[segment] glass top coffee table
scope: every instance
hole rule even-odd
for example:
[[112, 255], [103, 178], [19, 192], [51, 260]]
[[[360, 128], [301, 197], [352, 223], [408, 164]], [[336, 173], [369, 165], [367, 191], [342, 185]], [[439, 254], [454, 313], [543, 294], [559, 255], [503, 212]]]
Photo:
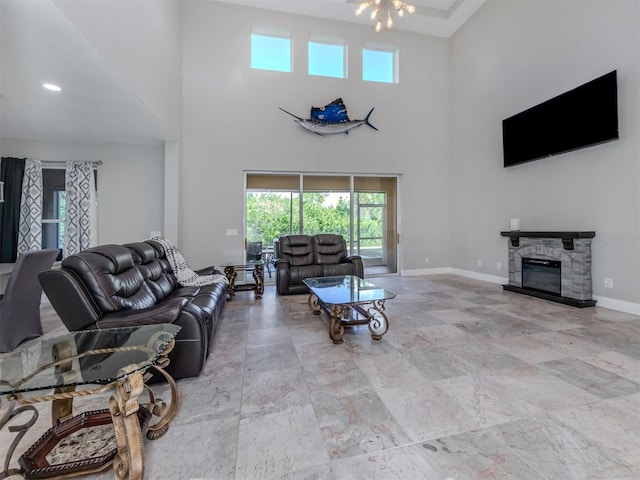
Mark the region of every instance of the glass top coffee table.
[[388, 329], [388, 319], [385, 313], [385, 301], [395, 298], [395, 294], [359, 277], [350, 275], [312, 278], [302, 280], [311, 292], [308, 301], [309, 306], [315, 315], [319, 315], [323, 309], [330, 315], [329, 335], [334, 344], [341, 344], [345, 326], [361, 325], [368, 324], [373, 340], [380, 340]]
[[[169, 362], [167, 355], [172, 349], [180, 326], [171, 324], [158, 324], [131, 327], [71, 332], [62, 336], [25, 343], [0, 361], [0, 395], [10, 401], [0, 410], [0, 429], [11, 422], [8, 430], [17, 434], [6, 454], [2, 478], [19, 472], [26, 478], [56, 478], [100, 471], [113, 465], [116, 478], [143, 478], [143, 459], [142, 430], [151, 439], [159, 438], [167, 431], [169, 422], [177, 410], [177, 389], [174, 380], [163, 370]], [[9, 469], [11, 457], [22, 438], [38, 419], [38, 411], [33, 405], [42, 402], [51, 402], [51, 428], [19, 458], [20, 470]], [[73, 417], [73, 399], [103, 393], [112, 390], [116, 393], [109, 398], [109, 409], [88, 411]], [[145, 382], [148, 368], [156, 369], [169, 383], [172, 398], [169, 405], [155, 396]], [[69, 452], [68, 445], [88, 442], [89, 437], [100, 435], [91, 445], [102, 444], [101, 448], [90, 452], [87, 446], [80, 448], [83, 458], [71, 457], [78, 451]], [[21, 425], [15, 425], [13, 419], [30, 412], [33, 417]], [[150, 400], [143, 405], [138, 404], [138, 398], [146, 390]], [[149, 425], [152, 414], [161, 418], [153, 425]]]

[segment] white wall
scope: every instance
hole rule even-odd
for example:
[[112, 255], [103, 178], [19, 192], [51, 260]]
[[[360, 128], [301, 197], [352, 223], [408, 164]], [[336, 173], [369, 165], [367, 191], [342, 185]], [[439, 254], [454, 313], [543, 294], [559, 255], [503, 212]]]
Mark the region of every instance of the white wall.
[[[150, 1], [122, 0], [116, 2], [109, 0], [93, 0], [89, 2], [79, 2], [75, 0], [52, 0], [55, 5], [136, 97], [133, 101], [139, 101], [161, 127], [167, 152], [157, 158], [158, 164], [150, 167], [153, 172], [167, 170], [164, 194], [160, 202], [154, 205], [154, 230], [160, 230], [173, 237], [177, 236], [178, 225], [181, 160], [182, 101], [181, 95], [182, 63], [182, 5], [180, 0], [154, 0]], [[110, 142], [113, 137], [110, 131], [104, 131], [104, 137], [97, 136], [98, 141]], [[114, 122], [108, 112], [97, 112], [103, 114], [104, 118]], [[122, 162], [126, 165], [130, 159], [125, 152]], [[149, 138], [140, 138], [140, 143], [149, 143]], [[147, 238], [149, 233], [145, 227], [143, 238]], [[159, 213], [162, 220], [158, 223], [155, 219]], [[120, 148], [115, 142], [114, 151]], [[149, 148], [155, 151], [164, 147]], [[115, 194], [114, 198], [123, 198]]]
[[[373, 174], [401, 174], [401, 248], [404, 254], [401, 268], [424, 268], [424, 256], [430, 256], [430, 266], [447, 266], [449, 261], [448, 167], [449, 111], [449, 53], [447, 40], [393, 31], [377, 34], [369, 27], [227, 5], [214, 2], [184, 1], [183, 17], [183, 172], [180, 246], [189, 261], [198, 264], [238, 261], [242, 258], [243, 236], [227, 237], [225, 232], [229, 227], [243, 231], [243, 170], [330, 172]], [[307, 118], [311, 106], [321, 106], [342, 96], [351, 118], [362, 118], [374, 106], [371, 122], [381, 131], [362, 126], [345, 135], [322, 137], [306, 132], [277, 108], [281, 107]], [[250, 34], [256, 26], [292, 33], [294, 73], [250, 70]], [[307, 42], [311, 34], [323, 34], [346, 39], [348, 43], [348, 79], [314, 77], [307, 74]], [[361, 48], [368, 41], [386, 42], [400, 48], [400, 83], [396, 85], [361, 81]]]
[[85, 37], [154, 115], [165, 129], [167, 140], [179, 141], [182, 123], [181, 114], [181, 1], [172, 0], [135, 1], [92, 0], [88, 2], [73, 0], [54, 0], [55, 4]]
[[162, 230], [163, 220], [162, 206], [164, 193], [163, 147], [156, 145], [143, 145], [38, 141], [2, 139], [2, 154], [7, 157], [30, 158], [46, 161], [102, 161], [97, 177], [98, 185], [98, 244], [123, 243], [139, 241], [149, 238], [151, 231]]
[[[507, 276], [507, 240], [499, 236], [500, 230], [509, 230], [509, 218], [521, 217], [522, 230], [596, 230], [593, 246], [593, 286], [595, 295], [640, 304], [640, 106], [639, 37], [640, 2], [630, 1], [487, 2], [451, 40], [451, 196], [452, 248], [451, 267], [493, 275]], [[502, 167], [501, 120], [615, 69], [618, 73], [618, 92], [620, 140], [506, 169]], [[614, 278], [614, 289], [603, 288], [603, 277]], [[483, 268], [476, 267], [477, 259], [483, 259]], [[496, 270], [496, 262], [502, 263], [503, 271]]]

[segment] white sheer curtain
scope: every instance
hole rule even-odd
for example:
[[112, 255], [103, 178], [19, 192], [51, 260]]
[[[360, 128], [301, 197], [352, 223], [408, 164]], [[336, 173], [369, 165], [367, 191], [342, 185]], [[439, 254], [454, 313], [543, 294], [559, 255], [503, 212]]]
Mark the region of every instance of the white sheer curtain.
[[40, 160], [25, 159], [25, 168], [22, 185], [17, 251], [20, 252], [26, 252], [32, 250], [38, 250], [42, 248], [42, 220], [43, 188], [42, 165]]
[[64, 251], [64, 257], [77, 253], [97, 244], [97, 217], [95, 187], [95, 180], [93, 170], [93, 164], [89, 162], [67, 162], [65, 180], [66, 202]]

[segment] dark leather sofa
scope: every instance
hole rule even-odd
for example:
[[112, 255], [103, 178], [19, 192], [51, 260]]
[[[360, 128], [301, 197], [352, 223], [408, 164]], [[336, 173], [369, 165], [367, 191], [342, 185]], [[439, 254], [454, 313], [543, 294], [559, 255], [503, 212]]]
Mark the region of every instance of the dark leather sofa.
[[[61, 268], [42, 272], [38, 278], [53, 307], [69, 331], [76, 331], [158, 323], [174, 323], [180, 325], [181, 329], [176, 338], [176, 346], [169, 354], [170, 362], [166, 371], [176, 379], [200, 375], [210, 351], [210, 346], [226, 302], [226, 285], [220, 283], [197, 287], [183, 287], [177, 284], [161, 245], [151, 240], [123, 245], [110, 244], [98, 246], [68, 257], [62, 261]], [[198, 271], [202, 275], [221, 273], [209, 267]]]
[[277, 294], [282, 295], [308, 293], [308, 289], [302, 281], [307, 278], [343, 275], [353, 275], [364, 278], [364, 272], [362, 260], [359, 255], [348, 255], [345, 241], [342, 235], [334, 234], [319, 234], [314, 236], [304, 235], [294, 235], [282, 236], [274, 242], [275, 252], [276, 284]]

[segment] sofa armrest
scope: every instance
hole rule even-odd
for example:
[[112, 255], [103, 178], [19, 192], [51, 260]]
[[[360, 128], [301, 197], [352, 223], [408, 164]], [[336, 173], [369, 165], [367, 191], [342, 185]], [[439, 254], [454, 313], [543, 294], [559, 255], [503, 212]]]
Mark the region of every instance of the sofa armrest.
[[276, 290], [279, 295], [287, 295], [289, 292], [289, 262], [284, 259], [276, 259], [274, 262], [276, 273]]
[[200, 276], [218, 274], [222, 274], [222, 272], [217, 269], [213, 266], [209, 266], [194, 271]]
[[362, 257], [359, 255], [350, 255], [345, 258], [345, 262], [348, 262], [353, 264], [355, 272], [355, 275], [361, 278], [364, 278], [364, 268], [362, 260]]
[[49, 301], [64, 324], [69, 331], [77, 331], [82, 330], [93, 324], [101, 317], [101, 313], [90, 294], [72, 271], [62, 268], [55, 268], [39, 273], [38, 278]]
[[183, 309], [190, 301], [185, 298], [174, 298], [170, 300], [145, 309], [119, 311], [105, 315], [102, 319], [96, 322], [96, 326], [100, 329], [122, 327], [144, 325], [166, 323], [176, 323], [181, 314]]

